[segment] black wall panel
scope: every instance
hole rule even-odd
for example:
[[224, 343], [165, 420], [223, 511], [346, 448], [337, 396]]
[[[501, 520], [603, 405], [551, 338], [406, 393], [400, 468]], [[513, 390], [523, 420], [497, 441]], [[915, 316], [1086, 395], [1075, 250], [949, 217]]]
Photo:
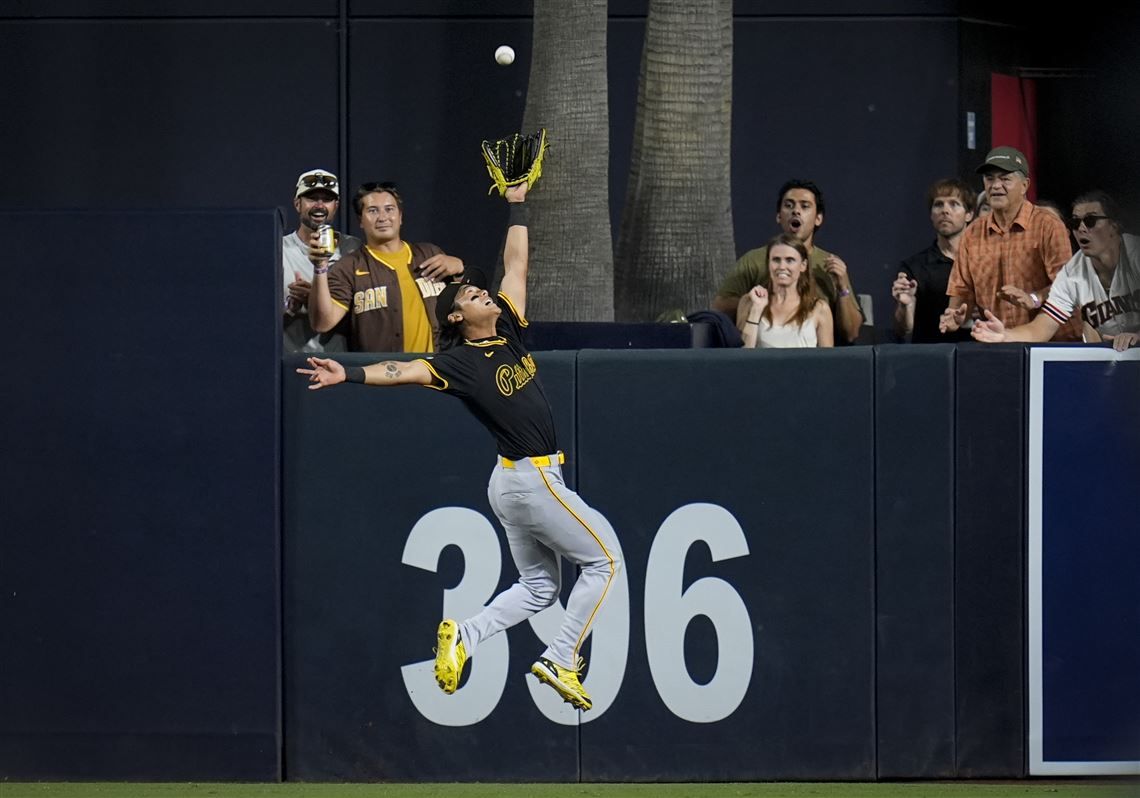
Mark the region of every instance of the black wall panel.
[[962, 345], [957, 354], [955, 473], [955, 641], [958, 777], [1014, 778], [1025, 774], [1024, 739], [1025, 680], [1024, 676], [1025, 424], [1024, 397], [1024, 346]]
[[959, 175], [955, 154], [958, 133], [957, 20], [949, 19], [827, 17], [823, 18], [742, 18], [735, 24], [733, 87], [733, 211], [738, 254], [763, 245], [778, 231], [775, 220], [778, 189], [790, 177], [815, 181], [824, 193], [826, 213], [815, 243], [845, 259], [857, 292], [872, 294], [880, 327], [887, 323], [894, 305], [889, 290], [900, 260], [929, 245], [933, 237], [925, 195], [929, 185], [939, 178]]
[[878, 777], [883, 778], [946, 778], [955, 776], [954, 625], [954, 427], [955, 349], [952, 345], [882, 346], [876, 348], [875, 434], [877, 678], [876, 682]]
[[[582, 732], [582, 778], [592, 781], [650, 780], [853, 779], [874, 777], [873, 390], [871, 349], [822, 352], [642, 352], [634, 361], [627, 353], [582, 352], [579, 362], [579, 478], [582, 494], [607, 514], [623, 544], [629, 581], [631, 646], [621, 689], [612, 707], [600, 717], [586, 717]], [[686, 713], [701, 716], [723, 691], [687, 685], [710, 685], [721, 671], [743, 691], [728, 713], [694, 722]], [[642, 640], [666, 648], [684, 626], [684, 642], [674, 656], [649, 654]], [[687, 611], [713, 590], [721, 593], [688, 623]], [[708, 576], [728, 583], [714, 587]]]
[[[352, 186], [375, 180], [392, 180], [401, 187], [405, 204], [403, 236], [408, 241], [431, 241], [490, 274], [501, 248], [505, 212], [499, 195], [486, 195], [490, 182], [480, 149], [481, 140], [501, 137], [521, 128], [529, 73], [530, 20], [462, 20], [384, 19], [355, 21], [350, 24], [348, 150]], [[517, 52], [515, 64], [503, 67], [493, 61], [496, 47], [509, 42]], [[553, 130], [550, 168], [571, 168], [558, 162], [557, 133]], [[356, 230], [355, 217], [349, 227]]]
[[[510, 660], [506, 672], [491, 679], [502, 692], [497, 700], [491, 695], [489, 715], [476, 725], [448, 725], [430, 720], [416, 701], [444, 704], [450, 710], [471, 697], [470, 691], [444, 697], [431, 677], [405, 685], [402, 667], [432, 659], [436, 627], [444, 610], [443, 593], [488, 577], [487, 563], [503, 569], [477, 598], [481, 604], [518, 579], [486, 497], [487, 480], [495, 463], [495, 442], [458, 400], [419, 386], [383, 389], [349, 385], [313, 393], [293, 370], [302, 358], [290, 356], [283, 376], [284, 450], [285, 754], [287, 778], [300, 780], [485, 781], [575, 780], [579, 777], [576, 728], [554, 726], [541, 715], [527, 693], [529, 667], [543, 647], [525, 623], [509, 632]], [[574, 461], [574, 354], [542, 353], [535, 355], [543, 384], [555, 410], [559, 441], [568, 454], [571, 486]], [[439, 508], [467, 508], [469, 516], [450, 516], [445, 545], [432, 570], [403, 563], [417, 523]], [[470, 662], [472, 680], [492, 661], [481, 648]], [[477, 539], [483, 547], [466, 559], [458, 547]], [[343, 360], [361, 365], [378, 360], [376, 355], [353, 355]], [[470, 525], [470, 512], [488, 518], [478, 530]]]
[[[279, 774], [279, 535], [277, 375], [279, 370], [280, 266], [273, 255], [282, 227], [274, 213], [0, 213], [2, 228], [43, 243], [33, 263], [8, 273], [9, 339], [18, 374], [0, 394], [5, 444], [0, 449], [0, 500], [5, 518], [0, 528], [1, 636], [4, 678], [0, 680], [0, 777], [8, 779], [277, 779]], [[217, 290], [217, 252], [243, 265], [225, 274], [226, 290]]]
[[[296, 175], [314, 166], [335, 169], [338, 157], [338, 37], [333, 19], [261, 22], [221, 20], [99, 20], [46, 22], [0, 21], [0, 82], [8, 111], [0, 135], [4, 151], [17, 154], [28, 177], [0, 199], [0, 208], [128, 208], [157, 209], [291, 206]], [[217, 261], [203, 253], [203, 262]]]

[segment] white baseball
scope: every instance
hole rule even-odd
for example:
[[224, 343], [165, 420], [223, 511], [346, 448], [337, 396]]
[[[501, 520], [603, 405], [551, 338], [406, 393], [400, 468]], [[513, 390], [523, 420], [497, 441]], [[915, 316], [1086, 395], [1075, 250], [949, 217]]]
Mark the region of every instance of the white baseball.
[[506, 45], [502, 45], [497, 48], [494, 55], [496, 62], [501, 65], [508, 65], [512, 64], [515, 58], [515, 53], [512, 47]]

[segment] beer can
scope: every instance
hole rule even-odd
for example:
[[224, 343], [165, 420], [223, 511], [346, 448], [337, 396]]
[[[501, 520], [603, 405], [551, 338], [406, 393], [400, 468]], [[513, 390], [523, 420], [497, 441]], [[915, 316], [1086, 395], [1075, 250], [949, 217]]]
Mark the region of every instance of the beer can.
[[332, 227], [327, 224], [322, 224], [317, 228], [318, 238], [318, 248], [324, 253], [330, 256], [335, 254], [337, 244], [336, 239], [336, 235]]

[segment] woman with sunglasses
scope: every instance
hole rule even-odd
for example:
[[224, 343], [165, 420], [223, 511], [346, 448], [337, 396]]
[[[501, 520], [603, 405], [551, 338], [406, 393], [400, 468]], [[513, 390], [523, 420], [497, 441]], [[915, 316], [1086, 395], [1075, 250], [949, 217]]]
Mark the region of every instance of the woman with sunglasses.
[[1080, 249], [1056, 277], [1040, 313], [1029, 323], [1008, 329], [987, 309], [984, 319], [975, 323], [972, 334], [976, 340], [988, 343], [1007, 342], [1044, 342], [1050, 340], [1057, 330], [1079, 311], [1082, 322], [1085, 342], [1110, 341], [1118, 352], [1134, 346], [1140, 341], [1140, 237], [1123, 233], [1115, 201], [1103, 191], [1090, 191], [1075, 199], [1069, 225]]

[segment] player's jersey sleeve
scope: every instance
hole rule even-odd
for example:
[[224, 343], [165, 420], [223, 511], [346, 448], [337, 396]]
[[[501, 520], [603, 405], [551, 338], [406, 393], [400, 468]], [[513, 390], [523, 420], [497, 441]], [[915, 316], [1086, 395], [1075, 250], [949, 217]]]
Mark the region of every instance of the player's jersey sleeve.
[[1050, 289], [1049, 296], [1041, 309], [1059, 324], [1065, 324], [1072, 315], [1079, 303], [1078, 289], [1071, 266], [1066, 266], [1057, 276]]
[[420, 359], [432, 374], [432, 382], [425, 387], [462, 396], [470, 395], [476, 380], [476, 373], [466, 348], [461, 346], [438, 354], [430, 358]]
[[350, 307], [352, 295], [351, 264], [357, 259], [351, 258], [341, 258], [330, 264], [329, 271], [327, 277], [331, 299], [338, 305], [347, 311]]

